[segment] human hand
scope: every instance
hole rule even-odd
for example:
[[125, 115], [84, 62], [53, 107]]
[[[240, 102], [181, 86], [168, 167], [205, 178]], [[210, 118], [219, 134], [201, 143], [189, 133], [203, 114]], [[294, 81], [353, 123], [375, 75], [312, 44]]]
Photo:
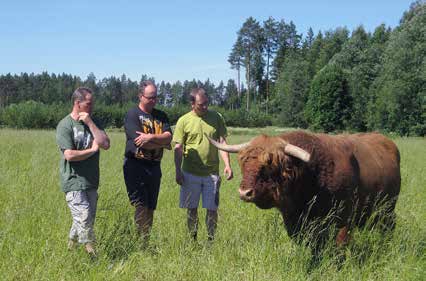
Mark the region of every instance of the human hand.
[[176, 182], [178, 185], [182, 185], [184, 181], [184, 177], [182, 172], [181, 169], [177, 169], [176, 172]]
[[91, 149], [95, 152], [97, 152], [99, 149], [99, 144], [94, 140], [92, 141], [92, 145]]
[[89, 113], [85, 112], [79, 112], [78, 115], [78, 120], [84, 122], [87, 126], [92, 120], [90, 116]]
[[224, 169], [224, 174], [227, 180], [231, 180], [233, 177], [233, 172], [230, 166], [226, 166]]
[[150, 141], [152, 139], [153, 135], [154, 134], [146, 134], [139, 131], [136, 131], [137, 134], [139, 134], [139, 136], [135, 138], [134, 142], [137, 147], [141, 146], [145, 143]]

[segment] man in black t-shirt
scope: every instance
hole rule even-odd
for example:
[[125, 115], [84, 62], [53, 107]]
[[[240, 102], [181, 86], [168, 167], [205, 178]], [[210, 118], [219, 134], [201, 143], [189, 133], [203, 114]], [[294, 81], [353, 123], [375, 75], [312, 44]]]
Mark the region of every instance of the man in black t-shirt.
[[172, 138], [172, 134], [167, 115], [163, 112], [154, 108], [157, 101], [157, 89], [154, 83], [150, 81], [143, 81], [140, 87], [138, 96], [140, 100], [138, 106], [129, 110], [126, 115], [125, 120], [126, 143], [125, 154], [123, 169], [127, 191], [130, 202], [135, 208], [135, 222], [139, 233], [144, 237], [144, 242], [148, 241], [149, 235], [153, 222], [153, 214], [157, 204], [161, 178], [161, 172], [160, 163], [163, 153], [164, 148], [171, 149], [170, 143]]

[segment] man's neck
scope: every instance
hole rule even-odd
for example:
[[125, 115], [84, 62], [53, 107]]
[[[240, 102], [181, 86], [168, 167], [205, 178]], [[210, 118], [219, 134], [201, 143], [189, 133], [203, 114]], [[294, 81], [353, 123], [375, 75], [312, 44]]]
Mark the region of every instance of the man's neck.
[[138, 106], [139, 108], [139, 109], [148, 114], [151, 114], [152, 113], [152, 109], [150, 110], [149, 110], [141, 103], [140, 102]]
[[201, 115], [198, 114], [194, 111], [196, 110], [191, 110], [192, 113], [198, 117], [202, 118], [204, 116], [208, 113], [206, 112], [205, 114]]
[[71, 118], [77, 121], [78, 121], [79, 117], [78, 111], [73, 109], [71, 113], [70, 114]]

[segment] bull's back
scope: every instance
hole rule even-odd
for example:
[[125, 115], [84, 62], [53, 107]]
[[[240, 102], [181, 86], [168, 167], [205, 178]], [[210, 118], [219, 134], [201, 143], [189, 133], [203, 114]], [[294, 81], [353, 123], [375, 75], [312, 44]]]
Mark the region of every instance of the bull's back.
[[360, 170], [360, 188], [364, 191], [368, 193], [372, 192], [375, 193], [381, 192], [390, 196], [393, 197], [399, 194], [400, 188], [400, 157], [398, 149], [394, 142], [382, 135], [377, 133], [368, 133], [364, 134], [356, 134], [350, 136], [354, 144], [354, 154], [358, 162]]

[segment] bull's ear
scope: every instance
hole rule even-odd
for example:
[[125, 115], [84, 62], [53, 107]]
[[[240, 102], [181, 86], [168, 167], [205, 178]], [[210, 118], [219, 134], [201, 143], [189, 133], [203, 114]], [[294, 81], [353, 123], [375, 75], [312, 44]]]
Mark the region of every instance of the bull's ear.
[[293, 178], [294, 172], [293, 170], [288, 167], [283, 167], [281, 174], [282, 174], [283, 178], [287, 180], [291, 180]]
[[281, 173], [282, 177], [288, 181], [292, 181], [300, 177], [302, 171], [299, 166], [302, 161], [299, 161], [299, 159], [288, 157], [285, 162], [281, 168]]

